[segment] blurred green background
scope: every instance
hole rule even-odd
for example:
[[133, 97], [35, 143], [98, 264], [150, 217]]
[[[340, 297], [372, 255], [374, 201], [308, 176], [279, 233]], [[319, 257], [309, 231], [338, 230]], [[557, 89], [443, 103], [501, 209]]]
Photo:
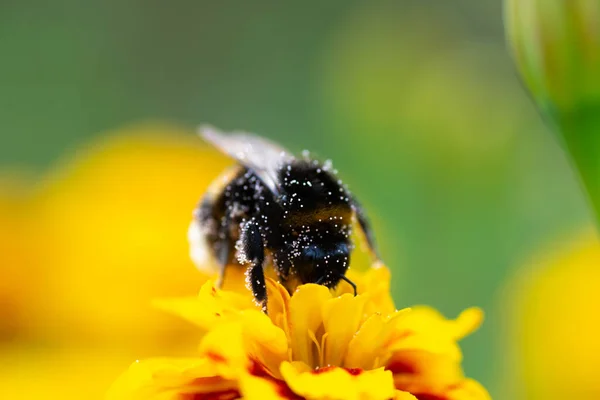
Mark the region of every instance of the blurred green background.
[[244, 129], [275, 139], [296, 152], [306, 148], [333, 161], [340, 174], [366, 206], [373, 221], [386, 263], [395, 270], [393, 285], [398, 306], [427, 303], [452, 317], [471, 304], [481, 306], [488, 316], [481, 330], [464, 341], [465, 371], [488, 387], [495, 398], [501, 391], [500, 369], [505, 360], [498, 336], [502, 334], [500, 289], [509, 275], [543, 245], [589, 224], [590, 216], [577, 183], [559, 146], [545, 129], [518, 80], [504, 43], [500, 0], [326, 1], [283, 2], [269, 1], [102, 1], [8, 2], [0, 3], [0, 164], [7, 169], [25, 169], [35, 176], [41, 175], [62, 156], [116, 128], [137, 122], [160, 121], [192, 128], [201, 123], [210, 123], [223, 129]]

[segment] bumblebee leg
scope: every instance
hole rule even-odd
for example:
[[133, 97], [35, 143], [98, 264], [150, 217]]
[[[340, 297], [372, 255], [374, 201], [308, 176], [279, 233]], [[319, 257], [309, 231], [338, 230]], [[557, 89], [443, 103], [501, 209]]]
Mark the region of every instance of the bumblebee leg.
[[257, 303], [261, 305], [262, 309], [266, 314], [267, 310], [267, 294], [266, 289], [265, 278], [262, 263], [253, 263], [248, 272], [248, 278], [253, 293]]
[[228, 264], [231, 246], [229, 240], [225, 240], [220, 242], [220, 244], [217, 256], [217, 261], [219, 265], [219, 275], [216, 284], [217, 288], [222, 288], [224, 282], [226, 269]]
[[256, 301], [261, 305], [264, 312], [267, 312], [267, 296], [264, 272], [263, 266], [264, 262], [264, 245], [262, 235], [256, 223], [250, 220], [245, 226], [242, 233], [242, 243], [246, 259], [249, 260], [251, 265], [247, 272], [247, 279]]
[[354, 198], [351, 199], [353, 209], [360, 227], [365, 237], [370, 250], [374, 257], [378, 260], [380, 260], [379, 253], [376, 244], [373, 232], [370, 225], [369, 221], [363, 208], [358, 201]]

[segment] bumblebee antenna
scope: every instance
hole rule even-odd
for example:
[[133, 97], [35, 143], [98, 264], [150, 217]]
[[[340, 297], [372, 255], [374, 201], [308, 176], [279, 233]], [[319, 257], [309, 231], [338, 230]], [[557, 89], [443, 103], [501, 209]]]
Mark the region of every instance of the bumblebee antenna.
[[[338, 277], [342, 280], [346, 282], [353, 288], [355, 298], [357, 295], [357, 285], [344, 275], [342, 274], [338, 274]], [[314, 283], [319, 284], [323, 284], [321, 283], [325, 280], [325, 276], [323, 276]]]
[[357, 295], [357, 285], [344, 275], [343, 274], [339, 274], [340, 279], [343, 280], [349, 284], [353, 289], [355, 298]]

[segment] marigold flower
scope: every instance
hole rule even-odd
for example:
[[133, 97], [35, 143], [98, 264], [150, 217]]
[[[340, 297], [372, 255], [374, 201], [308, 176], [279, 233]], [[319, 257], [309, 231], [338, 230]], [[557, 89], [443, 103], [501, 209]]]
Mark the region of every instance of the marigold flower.
[[269, 314], [265, 314], [255, 305], [249, 292], [220, 290], [210, 281], [203, 285], [197, 297], [158, 301], [157, 305], [190, 321], [206, 332], [201, 340], [198, 357], [183, 359], [154, 359], [136, 362], [117, 381], [109, 392], [109, 399], [305, 399], [368, 399], [471, 400], [490, 399], [485, 389], [475, 381], [464, 377], [460, 366], [461, 354], [457, 341], [477, 328], [482, 319], [481, 310], [474, 308], [466, 310], [455, 320], [447, 320], [434, 310], [426, 307], [396, 310], [389, 294], [389, 270], [381, 265], [364, 273], [348, 273], [357, 284], [359, 293], [355, 298], [343, 284], [333, 293], [324, 286], [313, 284], [301, 285], [291, 297], [286, 289], [273, 279], [267, 278]]

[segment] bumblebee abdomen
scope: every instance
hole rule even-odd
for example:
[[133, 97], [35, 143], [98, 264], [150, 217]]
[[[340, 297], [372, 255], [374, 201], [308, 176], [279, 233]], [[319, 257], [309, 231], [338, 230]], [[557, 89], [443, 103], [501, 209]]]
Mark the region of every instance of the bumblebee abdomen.
[[346, 189], [342, 183], [332, 172], [329, 167], [310, 160], [298, 160], [280, 170], [281, 188], [280, 202], [285, 211], [285, 217], [286, 223], [294, 225], [308, 225], [326, 223], [332, 223], [332, 225], [343, 225], [351, 223], [352, 209], [350, 199]]

